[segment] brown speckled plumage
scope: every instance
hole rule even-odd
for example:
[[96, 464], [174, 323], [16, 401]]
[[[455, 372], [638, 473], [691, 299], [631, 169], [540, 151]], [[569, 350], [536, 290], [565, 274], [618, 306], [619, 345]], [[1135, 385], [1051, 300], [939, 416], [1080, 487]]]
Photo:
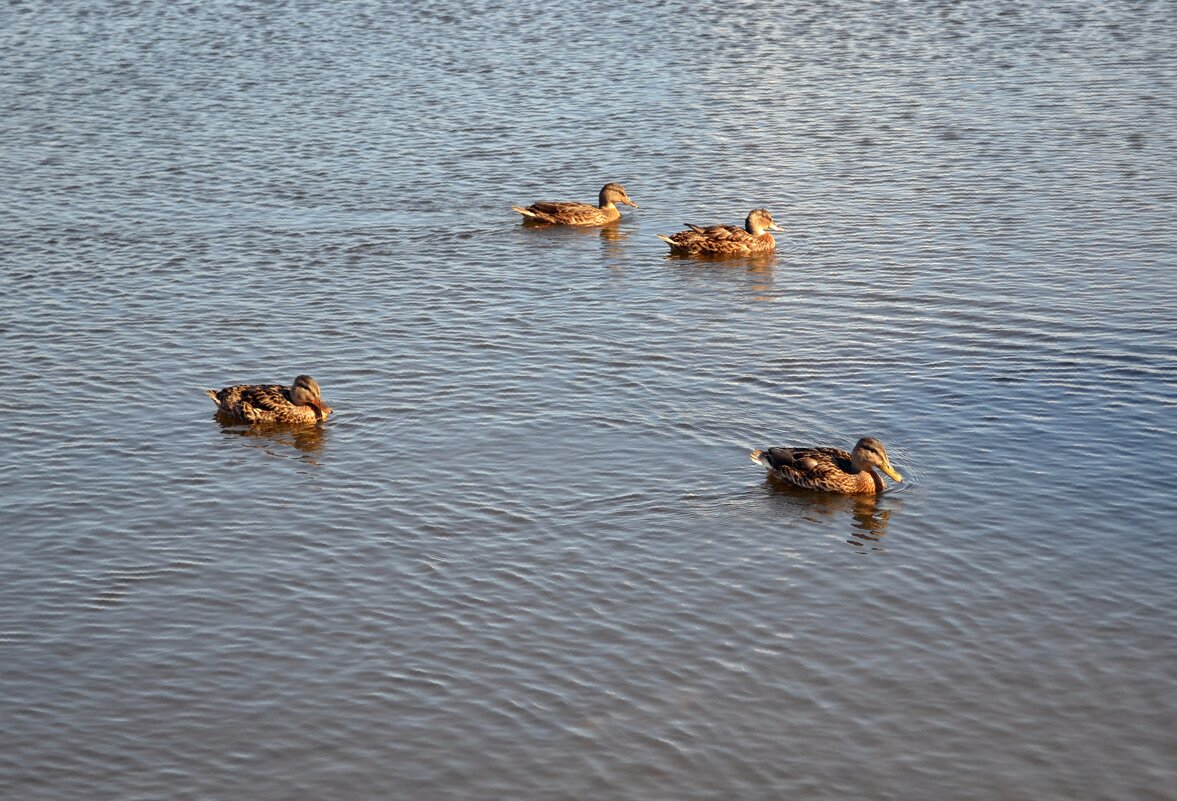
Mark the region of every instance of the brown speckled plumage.
[[300, 374], [289, 387], [278, 385], [235, 385], [216, 390], [206, 389], [206, 394], [218, 405], [219, 413], [232, 420], [245, 423], [308, 424], [326, 420], [333, 410], [321, 401], [319, 384], [309, 376]]
[[748, 215], [743, 228], [731, 225], [719, 225], [703, 226], [687, 223], [688, 229], [669, 236], [657, 235], [670, 245], [672, 254], [710, 256], [747, 256], [772, 252], [775, 248], [775, 241], [769, 230], [779, 231], [784, 230], [775, 224], [770, 213], [764, 209], [754, 209]]
[[513, 210], [523, 215], [527, 221], [576, 226], [601, 226], [619, 220], [621, 216], [616, 204], [620, 203], [638, 208], [637, 204], [630, 200], [624, 187], [617, 183], [608, 183], [600, 190], [598, 206], [577, 202], [538, 202], [526, 207], [512, 206]]
[[903, 478], [890, 464], [884, 447], [879, 440], [868, 437], [859, 440], [851, 454], [839, 448], [823, 447], [806, 448], [776, 447], [752, 451], [750, 455], [753, 461], [765, 466], [771, 474], [795, 486], [811, 489], [844, 494], [878, 494], [884, 491], [883, 481], [872, 468], [877, 467], [897, 482]]

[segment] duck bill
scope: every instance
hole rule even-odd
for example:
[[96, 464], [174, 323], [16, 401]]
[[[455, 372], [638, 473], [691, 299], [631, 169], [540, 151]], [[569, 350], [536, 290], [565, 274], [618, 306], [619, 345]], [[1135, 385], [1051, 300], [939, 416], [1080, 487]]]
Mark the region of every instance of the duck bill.
[[328, 406], [318, 399], [312, 400], [308, 403], [315, 412], [316, 416], [319, 420], [325, 420], [333, 412], [332, 408]]
[[785, 230], [777, 224], [773, 223], [765, 227], [767, 228], [765, 229], [779, 232], [783, 232]]
[[627, 198], [625, 198], [619, 202], [621, 202], [626, 205], [630, 206], [634, 208], [639, 208], [638, 204]]
[[880, 469], [888, 476], [896, 482], [902, 482], [903, 480], [902, 476], [888, 463], [880, 464]]

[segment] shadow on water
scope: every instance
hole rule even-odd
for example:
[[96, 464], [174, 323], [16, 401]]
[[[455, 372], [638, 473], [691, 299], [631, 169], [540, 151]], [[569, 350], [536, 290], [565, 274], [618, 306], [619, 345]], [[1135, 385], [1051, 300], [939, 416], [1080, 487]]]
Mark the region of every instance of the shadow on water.
[[548, 234], [554, 237], [598, 237], [605, 240], [616, 240], [629, 238], [633, 232], [622, 227], [623, 218], [608, 223], [604, 225], [569, 225], [547, 222], [530, 218], [523, 218], [520, 222], [519, 229], [526, 231], [530, 234]]
[[754, 256], [729, 256], [689, 255], [670, 253], [664, 257], [674, 268], [682, 270], [685, 277], [707, 276], [747, 281], [747, 288], [756, 293], [756, 300], [771, 301], [777, 299], [774, 290], [774, 270], [779, 260], [776, 253], [761, 254]]
[[607, 255], [612, 258], [621, 258], [625, 252], [623, 245], [633, 236], [634, 231], [621, 225], [622, 219], [602, 226], [572, 226], [556, 224], [525, 218], [517, 228], [527, 231], [529, 235], [542, 235], [560, 239], [587, 237], [598, 238]]
[[762, 274], [771, 273], [778, 260], [778, 255], [774, 252], [750, 256], [668, 253], [665, 257], [668, 261], [679, 262], [687, 262], [703, 266], [717, 267], [721, 266], [732, 268], [743, 267], [747, 272]]
[[[244, 425], [217, 412], [212, 416], [226, 435], [246, 438], [250, 446], [262, 448], [270, 455], [282, 458], [298, 458], [306, 462], [317, 465], [321, 464], [316, 457], [320, 454], [326, 442], [327, 428], [323, 425], [290, 425], [266, 424]], [[289, 454], [289, 449], [296, 450], [298, 454]]]
[[529, 235], [547, 235], [557, 238], [588, 237], [595, 237], [605, 242], [616, 242], [628, 239], [633, 235], [633, 230], [623, 226], [621, 219], [600, 226], [580, 226], [556, 224], [528, 218], [524, 218], [518, 227], [520, 230], [527, 231]]
[[798, 488], [769, 475], [761, 486], [774, 501], [790, 513], [815, 521], [821, 521], [848, 516], [850, 528], [848, 544], [860, 549], [861, 553], [886, 550], [880, 543], [886, 534], [891, 515], [902, 504], [899, 500], [886, 494], [879, 496], [851, 496], [828, 493]]

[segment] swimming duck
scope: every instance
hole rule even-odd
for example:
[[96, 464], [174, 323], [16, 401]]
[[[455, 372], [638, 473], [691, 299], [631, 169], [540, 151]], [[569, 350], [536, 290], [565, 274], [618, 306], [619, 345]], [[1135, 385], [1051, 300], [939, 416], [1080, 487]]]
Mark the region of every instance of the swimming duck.
[[765, 466], [772, 475], [798, 487], [847, 494], [878, 494], [884, 491], [883, 480], [871, 469], [876, 466], [896, 482], [902, 481], [902, 476], [890, 465], [884, 445], [876, 438], [864, 437], [858, 441], [851, 453], [832, 447], [798, 448], [786, 447], [774, 447], [763, 450], [754, 450], [749, 454], [752, 460]]
[[670, 236], [658, 235], [658, 237], [670, 245], [672, 254], [684, 255], [745, 256], [771, 252], [775, 249], [775, 240], [767, 231], [783, 231], [774, 222], [771, 215], [765, 208], [753, 209], [748, 215], [743, 229], [732, 225], [720, 225], [702, 226], [686, 223], [689, 230], [676, 233]]
[[321, 401], [319, 384], [309, 375], [299, 375], [290, 387], [278, 385], [235, 385], [216, 390], [206, 389], [205, 393], [217, 404], [220, 413], [238, 422], [252, 423], [306, 424], [326, 420], [333, 410]]
[[523, 215], [529, 221], [576, 226], [600, 226], [619, 220], [621, 216], [616, 204], [621, 203], [638, 209], [638, 204], [630, 200], [624, 187], [618, 183], [608, 183], [600, 190], [598, 206], [576, 202], [538, 202], [526, 207], [512, 206], [513, 210]]

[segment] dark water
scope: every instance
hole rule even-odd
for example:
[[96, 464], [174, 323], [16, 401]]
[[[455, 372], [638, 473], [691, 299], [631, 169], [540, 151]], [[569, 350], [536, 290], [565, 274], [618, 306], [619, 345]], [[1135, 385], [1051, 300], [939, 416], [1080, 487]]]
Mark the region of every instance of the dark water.
[[[0, 11], [0, 359], [8, 402], [0, 459], [0, 795], [14, 799], [1163, 799], [1177, 787], [1177, 677], [1174, 424], [1177, 401], [1177, 7], [1170, 3], [916, 2], [883, 12], [867, 3], [742, 5], [617, 2], [582, 13], [555, 3], [144, 3], [7, 3]], [[849, 445], [862, 434], [880, 437], [909, 481], [876, 502], [792, 493], [769, 484], [746, 450], [784, 442]], [[338, 414], [322, 429], [267, 434], [219, 427], [201, 389], [244, 381], [285, 382], [312, 373]], [[656, 236], [693, 222], [735, 222], [762, 205], [788, 230], [768, 262], [700, 263], [669, 259]], [[610, 232], [523, 229], [508, 206], [540, 199], [591, 199], [607, 180], [622, 181], [640, 206]]]

